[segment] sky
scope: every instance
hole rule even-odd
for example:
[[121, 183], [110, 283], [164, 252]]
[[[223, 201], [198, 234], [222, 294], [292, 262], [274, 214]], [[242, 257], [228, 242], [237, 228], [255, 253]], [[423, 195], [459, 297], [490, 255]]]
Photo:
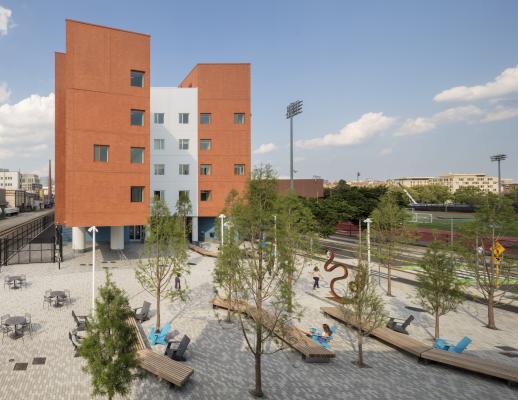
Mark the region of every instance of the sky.
[[289, 122], [285, 117], [286, 107], [291, 101], [303, 100], [303, 113], [294, 118], [296, 177], [355, 180], [359, 171], [361, 179], [385, 179], [404, 176], [434, 176], [451, 172], [470, 172], [496, 174], [496, 165], [489, 160], [490, 155], [504, 153], [509, 157], [502, 165], [503, 178], [518, 178], [518, 1], [478, 0], [308, 1], [244, 0], [168, 1], [48, 1], [0, 0], [0, 167], [46, 175], [48, 159], [54, 157], [54, 51], [65, 51], [65, 18], [151, 34], [151, 81], [153, 86], [176, 86], [197, 62], [251, 62], [252, 69], [252, 164], [271, 163], [282, 178], [289, 175]]

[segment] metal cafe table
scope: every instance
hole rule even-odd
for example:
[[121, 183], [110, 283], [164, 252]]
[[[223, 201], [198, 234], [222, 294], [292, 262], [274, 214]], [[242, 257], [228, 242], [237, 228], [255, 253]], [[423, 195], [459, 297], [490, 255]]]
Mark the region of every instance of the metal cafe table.
[[53, 291], [50, 293], [50, 297], [52, 298], [56, 298], [54, 305], [54, 307], [58, 307], [62, 305], [62, 303], [60, 303], [60, 300], [63, 300], [67, 298], [65, 291]]
[[12, 316], [5, 320], [4, 324], [10, 326], [14, 326], [14, 331], [12, 335], [10, 336], [14, 339], [18, 339], [18, 338], [23, 336], [23, 331], [17, 327], [19, 327], [23, 328], [23, 324], [24, 326], [27, 322], [25, 317], [23, 316]]
[[23, 278], [22, 276], [11, 276], [8, 278], [9, 284], [12, 284], [12, 288], [15, 289], [17, 289], [21, 287], [21, 285]]

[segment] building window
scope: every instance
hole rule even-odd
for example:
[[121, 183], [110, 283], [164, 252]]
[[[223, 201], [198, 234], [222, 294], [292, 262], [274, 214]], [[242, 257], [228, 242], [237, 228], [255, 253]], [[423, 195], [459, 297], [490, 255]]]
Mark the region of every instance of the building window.
[[245, 114], [243, 113], [234, 113], [234, 123], [237, 124], [244, 124], [245, 122]]
[[108, 162], [108, 158], [109, 146], [105, 145], [94, 145], [94, 161]]
[[141, 71], [131, 70], [130, 77], [131, 86], [136, 87], [144, 87], [144, 72]]
[[132, 127], [133, 126], [144, 126], [144, 111], [140, 110], [136, 110], [132, 109], [131, 112], [131, 116], [130, 118]]
[[179, 174], [182, 175], [189, 175], [189, 164], [179, 164]]
[[144, 187], [131, 187], [131, 202], [143, 202], [144, 200]]
[[164, 124], [164, 113], [154, 113], [154, 124]]
[[164, 190], [156, 190], [153, 192], [154, 198], [154, 200], [165, 200]]
[[209, 190], [202, 190], [200, 194], [200, 200], [203, 201], [210, 201], [211, 199], [211, 193], [213, 193]]
[[165, 175], [165, 165], [163, 164], [154, 164], [154, 175]]
[[212, 122], [212, 114], [210, 113], [201, 113], [200, 116], [200, 124], [211, 124]]
[[238, 175], [241, 176], [245, 174], [245, 165], [243, 164], [235, 164], [234, 167], [234, 175]]
[[182, 150], [188, 150], [189, 148], [189, 139], [179, 139], [179, 149]]
[[188, 124], [189, 122], [189, 114], [187, 113], [179, 113], [179, 124]]
[[164, 150], [165, 146], [165, 139], [154, 139], [154, 150]]
[[136, 164], [143, 164], [144, 162], [144, 148], [131, 147], [130, 152], [130, 159], [131, 163]]
[[202, 175], [206, 176], [211, 175], [211, 164], [201, 164], [200, 167], [200, 175]]
[[179, 199], [184, 199], [188, 200], [189, 198], [189, 190], [180, 190], [179, 193]]
[[211, 146], [212, 142], [211, 139], [201, 139], [200, 142], [200, 150], [202, 150], [206, 151], [211, 150]]

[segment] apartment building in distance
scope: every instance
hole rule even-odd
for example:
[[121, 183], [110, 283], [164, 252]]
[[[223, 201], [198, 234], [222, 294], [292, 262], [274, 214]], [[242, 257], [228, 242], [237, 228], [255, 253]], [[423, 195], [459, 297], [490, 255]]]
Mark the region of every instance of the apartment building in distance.
[[38, 193], [42, 188], [42, 184], [41, 184], [39, 176], [35, 174], [28, 174], [22, 173], [21, 176], [20, 185], [21, 183], [21, 189], [32, 193]]
[[[453, 193], [460, 188], [471, 187], [475, 187], [485, 192], [498, 193], [498, 177], [490, 176], [480, 173], [476, 174], [464, 173], [451, 173], [435, 177], [407, 177], [392, 179], [387, 181], [388, 184], [399, 185], [409, 188], [433, 184], [439, 184], [448, 187], [449, 191]], [[511, 181], [506, 179], [505, 179], [502, 183]]]
[[178, 87], [150, 87], [150, 36], [71, 20], [66, 21], [66, 53], [56, 53], [56, 174], [55, 185], [56, 222], [72, 229], [73, 250], [82, 251], [88, 238], [87, 228], [95, 225], [99, 230], [97, 241], [109, 241], [111, 249], [123, 249], [126, 241], [143, 240], [152, 200], [156, 198], [163, 199], [173, 213], [180, 195], [189, 196], [192, 208], [190, 219], [193, 241], [213, 239], [215, 219], [223, 208], [226, 197], [232, 189], [242, 192], [250, 175], [251, 162], [250, 105], [250, 64], [197, 64]]
[[74, 250], [84, 251], [87, 228], [91, 226], [99, 227], [99, 240], [109, 240], [111, 249], [122, 249], [132, 227], [145, 225], [149, 219], [150, 157], [150, 36], [77, 21], [66, 20], [66, 52], [55, 54], [55, 121], [56, 191], [55, 195], [56, 223], [72, 228], [72, 243]]
[[8, 169], [0, 169], [0, 188], [4, 188], [8, 190], [21, 190], [21, 176], [22, 174], [18, 171], [11, 171]]

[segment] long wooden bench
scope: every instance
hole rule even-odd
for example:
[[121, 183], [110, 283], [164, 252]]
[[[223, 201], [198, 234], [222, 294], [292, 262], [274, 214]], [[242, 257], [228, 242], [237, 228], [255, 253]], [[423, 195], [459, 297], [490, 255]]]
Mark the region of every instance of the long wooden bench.
[[[330, 361], [330, 359], [336, 357], [335, 353], [322, 347], [322, 346], [314, 342], [301, 331], [295, 327], [286, 325], [275, 319], [270, 313], [263, 309], [262, 312], [262, 323], [266, 329], [273, 330], [276, 336], [288, 345], [300, 353], [306, 362], [317, 362], [321, 363]], [[210, 303], [215, 307], [226, 309], [230, 307], [232, 311], [237, 311], [248, 315], [255, 320], [258, 319], [258, 311], [255, 307], [243, 302], [232, 301], [232, 306], [227, 300], [216, 297]]]
[[156, 353], [152, 350], [148, 340], [142, 327], [134, 318], [130, 318], [128, 322], [135, 332], [137, 339], [136, 350], [137, 348], [137, 357], [141, 368], [179, 387], [183, 386], [194, 372], [194, 370], [186, 364], [178, 362], [166, 356]]
[[[512, 386], [516, 386], [518, 382], [518, 368], [505, 364], [477, 357], [469, 354], [448, 352], [443, 350], [435, 349], [430, 345], [425, 344], [409, 336], [394, 331], [385, 327], [373, 329], [371, 335], [378, 339], [399, 349], [416, 356], [419, 360], [431, 361], [506, 380]], [[336, 307], [321, 307], [321, 311], [330, 316], [344, 323], [358, 328], [358, 325], [344, 314], [344, 312]]]

